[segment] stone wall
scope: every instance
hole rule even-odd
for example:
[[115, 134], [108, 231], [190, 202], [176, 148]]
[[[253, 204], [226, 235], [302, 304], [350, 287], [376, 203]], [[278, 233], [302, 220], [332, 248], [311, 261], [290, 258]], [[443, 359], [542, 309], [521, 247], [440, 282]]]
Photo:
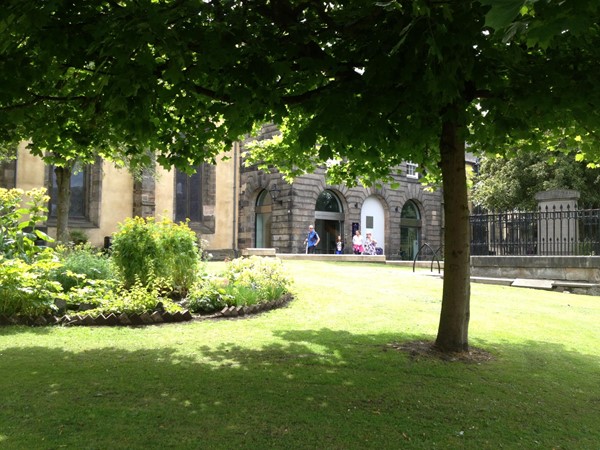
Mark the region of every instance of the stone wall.
[[542, 279], [572, 281], [579, 281], [593, 283], [600, 283], [600, 257], [590, 256], [472, 256], [471, 261], [471, 275], [479, 277], [510, 278]]

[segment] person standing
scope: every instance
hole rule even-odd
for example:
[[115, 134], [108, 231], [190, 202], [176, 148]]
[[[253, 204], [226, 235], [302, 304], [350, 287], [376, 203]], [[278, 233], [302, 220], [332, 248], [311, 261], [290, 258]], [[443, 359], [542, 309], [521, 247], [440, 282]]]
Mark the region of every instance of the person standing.
[[353, 250], [354, 254], [362, 254], [364, 250], [363, 243], [363, 241], [360, 230], [357, 229], [352, 239], [353, 246]]
[[304, 240], [304, 244], [306, 247], [306, 254], [315, 254], [316, 250], [316, 247], [320, 241], [320, 238], [318, 234], [314, 229], [313, 225], [310, 224], [308, 233], [306, 239]]
[[367, 255], [376, 255], [376, 248], [377, 242], [373, 237], [371, 232], [367, 232], [366, 237], [366, 239], [364, 247], [364, 254]]

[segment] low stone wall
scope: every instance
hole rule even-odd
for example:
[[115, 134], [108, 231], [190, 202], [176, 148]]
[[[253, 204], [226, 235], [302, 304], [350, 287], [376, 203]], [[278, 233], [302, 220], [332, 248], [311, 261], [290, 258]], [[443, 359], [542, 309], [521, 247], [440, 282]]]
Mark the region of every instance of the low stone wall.
[[600, 256], [471, 256], [471, 275], [479, 277], [508, 278], [541, 279], [568, 281], [578, 281], [592, 283], [600, 283]]
[[283, 260], [302, 260], [325, 261], [363, 262], [376, 263], [385, 263], [387, 258], [383, 255], [364, 255], [344, 254], [340, 255], [330, 254], [291, 254], [277, 253], [277, 257]]

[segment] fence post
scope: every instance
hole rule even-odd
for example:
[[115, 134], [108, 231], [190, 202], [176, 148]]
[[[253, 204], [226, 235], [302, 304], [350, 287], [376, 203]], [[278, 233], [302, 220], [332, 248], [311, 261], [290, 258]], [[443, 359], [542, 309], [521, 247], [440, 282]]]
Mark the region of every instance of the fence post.
[[538, 227], [538, 255], [545, 255], [569, 254], [571, 252], [570, 245], [571, 242], [578, 243], [578, 226], [576, 216], [570, 213], [571, 210], [577, 209], [577, 202], [580, 196], [579, 192], [574, 190], [558, 189], [536, 193], [535, 198], [538, 202], [538, 208], [540, 212], [540, 217]]

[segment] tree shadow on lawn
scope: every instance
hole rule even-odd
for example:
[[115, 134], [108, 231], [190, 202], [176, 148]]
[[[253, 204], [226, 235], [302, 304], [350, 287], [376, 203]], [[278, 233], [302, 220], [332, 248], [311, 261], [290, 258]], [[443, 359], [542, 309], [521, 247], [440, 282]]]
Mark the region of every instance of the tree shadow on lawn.
[[497, 359], [483, 364], [451, 363], [439, 360], [414, 358], [386, 344], [425, 338], [398, 334], [356, 335], [343, 330], [285, 330], [274, 333], [280, 342], [254, 350], [235, 343], [211, 347], [186, 335], [177, 346], [130, 351], [116, 348], [103, 348], [77, 352], [41, 347], [0, 349], [0, 446], [7, 449], [34, 448], [246, 448], [494, 448], [505, 447], [592, 448], [600, 441], [598, 374], [600, 358], [570, 351], [559, 345], [534, 341], [521, 345], [493, 344]]

